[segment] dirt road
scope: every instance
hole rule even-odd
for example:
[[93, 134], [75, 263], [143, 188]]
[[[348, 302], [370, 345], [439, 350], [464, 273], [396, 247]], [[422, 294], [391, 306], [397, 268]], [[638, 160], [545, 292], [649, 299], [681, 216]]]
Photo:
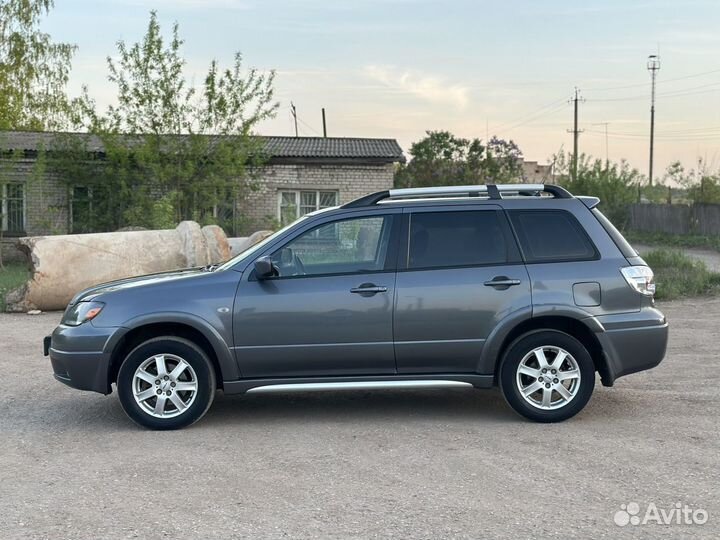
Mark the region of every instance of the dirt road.
[[[209, 414], [197, 425], [180, 432], [149, 432], [136, 427], [123, 414], [116, 397], [74, 391], [53, 380], [49, 363], [41, 354], [41, 340], [58, 322], [59, 314], [0, 316], [0, 539], [17, 538], [464, 538], [499, 537], [615, 538], [624, 536], [717, 538], [720, 532], [720, 391], [720, 366], [716, 347], [720, 336], [720, 299], [679, 301], [663, 305], [671, 324], [670, 356], [654, 370], [620, 379], [613, 389], [597, 384], [590, 405], [578, 417], [559, 425], [531, 424], [514, 415], [497, 391], [447, 390], [232, 396], [219, 395]], [[614, 518], [622, 504], [637, 503], [643, 516], [649, 503], [669, 512], [675, 503], [707, 511], [710, 520], [703, 525], [615, 525]]]

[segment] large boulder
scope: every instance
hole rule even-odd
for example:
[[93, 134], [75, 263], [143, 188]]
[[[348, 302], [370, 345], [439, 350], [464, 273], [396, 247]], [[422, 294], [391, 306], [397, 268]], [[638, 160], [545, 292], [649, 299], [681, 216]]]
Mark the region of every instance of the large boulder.
[[132, 231], [90, 234], [29, 237], [19, 239], [18, 247], [27, 256], [31, 270], [31, 279], [19, 288], [8, 293], [6, 297], [7, 311], [24, 312], [35, 309], [47, 310], [63, 310], [73, 295], [83, 289], [99, 283], [145, 274], [206, 265], [222, 262], [230, 258], [230, 246], [222, 229], [214, 225], [201, 228], [196, 222], [186, 221], [180, 223], [176, 229]]
[[248, 237], [241, 237], [229, 238], [228, 241], [230, 245], [231, 253], [233, 257], [239, 254], [265, 239], [273, 234], [273, 231], [267, 230], [262, 230], [254, 233]]

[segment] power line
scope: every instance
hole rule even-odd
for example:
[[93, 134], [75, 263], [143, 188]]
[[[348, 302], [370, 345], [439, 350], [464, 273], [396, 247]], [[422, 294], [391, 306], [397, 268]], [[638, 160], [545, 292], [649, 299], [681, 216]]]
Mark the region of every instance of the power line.
[[[666, 83], [695, 78], [711, 74], [720, 73], [720, 69], [713, 69], [713, 70], [692, 74], [684, 76], [666, 79], [659, 79], [659, 82], [664, 84]], [[643, 83], [639, 83], [621, 86], [590, 88], [586, 88], [586, 91], [590, 92], [601, 91], [609, 91], [632, 88], [645, 87], [649, 86], [648, 81]]]
[[303, 118], [298, 117], [298, 119], [301, 123], [317, 136], [321, 136], [321, 134], [309, 124], [302, 119]]
[[605, 143], [606, 163], [606, 169], [609, 169], [609, 156], [608, 131], [608, 127], [610, 123], [608, 122], [598, 122], [600, 123], [595, 123], [591, 125], [602, 125], [604, 126], [605, 136]]
[[556, 100], [541, 107], [528, 115], [516, 119], [512, 121], [506, 122], [492, 128], [492, 131], [496, 133], [511, 130], [530, 122], [537, 118], [558, 110], [558, 104], [563, 105], [566, 103], [566, 98], [561, 98], [563, 99]]
[[[676, 135], [656, 134], [655, 138], [664, 142], [681, 141], [699, 141], [716, 140], [720, 139], [720, 133], [711, 134], [700, 134]], [[647, 138], [647, 134], [635, 133], [621, 133], [608, 131], [608, 135], [610, 139], [637, 140], [643, 140]], [[585, 130], [585, 133], [595, 136], [605, 136], [605, 132], [600, 130]]]
[[[657, 96], [665, 98], [678, 97], [690, 95], [695, 95], [720, 91], [720, 81], [698, 86], [657, 93]], [[597, 102], [607, 102], [630, 101], [643, 100], [647, 99], [647, 95], [634, 95], [632, 96], [610, 98], [588, 98], [588, 101]]]
[[[665, 130], [661, 130], [658, 135], [662, 136], [683, 135], [685, 134], [690, 135], [696, 135], [700, 136], [704, 134], [712, 134], [716, 132], [720, 132], [720, 126], [711, 127], [687, 129], [671, 130], [673, 129]], [[645, 134], [631, 131], [610, 131], [609, 133], [616, 135], [628, 135], [632, 136], [645, 137]], [[586, 130], [589, 132], [601, 133], [599, 131], [593, 130]]]

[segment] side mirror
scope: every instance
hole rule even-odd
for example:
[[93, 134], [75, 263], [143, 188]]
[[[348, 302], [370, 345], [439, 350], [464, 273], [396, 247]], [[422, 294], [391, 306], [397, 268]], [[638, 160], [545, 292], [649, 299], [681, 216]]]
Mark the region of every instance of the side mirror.
[[272, 261], [271, 257], [267, 256], [264, 256], [257, 259], [254, 264], [255, 273], [258, 280], [261, 280], [276, 276], [278, 273], [276, 268]]

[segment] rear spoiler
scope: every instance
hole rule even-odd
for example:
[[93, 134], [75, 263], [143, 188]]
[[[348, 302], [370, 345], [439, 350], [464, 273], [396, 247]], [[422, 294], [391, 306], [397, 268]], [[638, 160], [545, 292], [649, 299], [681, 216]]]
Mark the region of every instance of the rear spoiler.
[[594, 208], [601, 202], [599, 198], [595, 197], [587, 196], [577, 196], [576, 198], [582, 201], [586, 207], [592, 210]]

